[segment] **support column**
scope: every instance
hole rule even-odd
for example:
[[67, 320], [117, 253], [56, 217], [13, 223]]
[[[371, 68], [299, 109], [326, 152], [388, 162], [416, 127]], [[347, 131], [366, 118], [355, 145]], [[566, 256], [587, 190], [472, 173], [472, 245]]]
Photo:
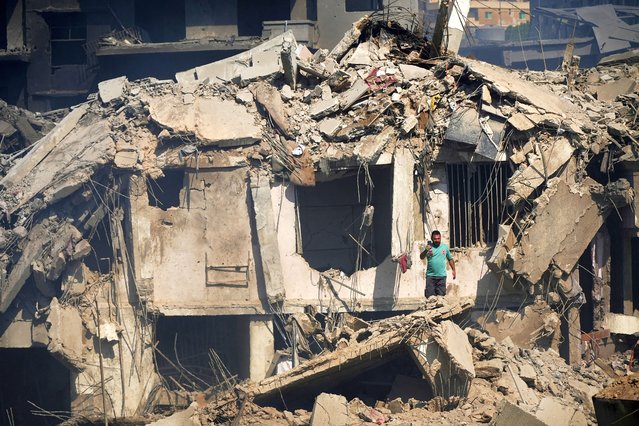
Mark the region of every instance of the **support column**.
[[273, 315], [252, 315], [249, 319], [249, 379], [257, 381], [265, 378], [269, 367], [272, 361], [274, 354]]
[[560, 347], [560, 355], [570, 364], [575, 364], [581, 362], [581, 337], [580, 318], [579, 307], [572, 305], [565, 312], [562, 318], [561, 330], [563, 339], [563, 341]]
[[618, 242], [621, 246], [623, 271], [623, 313], [626, 315], [633, 315], [634, 310], [633, 295], [633, 285], [632, 274], [633, 264], [631, 239], [633, 235], [632, 231], [628, 229], [622, 229], [622, 241]]

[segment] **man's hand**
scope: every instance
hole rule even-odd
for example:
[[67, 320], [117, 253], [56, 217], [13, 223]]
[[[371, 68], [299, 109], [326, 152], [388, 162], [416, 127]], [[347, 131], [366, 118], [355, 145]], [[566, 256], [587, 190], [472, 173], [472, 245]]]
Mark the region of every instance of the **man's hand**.
[[456, 272], [454, 269], [452, 272], [453, 280], [457, 279], [456, 278]]

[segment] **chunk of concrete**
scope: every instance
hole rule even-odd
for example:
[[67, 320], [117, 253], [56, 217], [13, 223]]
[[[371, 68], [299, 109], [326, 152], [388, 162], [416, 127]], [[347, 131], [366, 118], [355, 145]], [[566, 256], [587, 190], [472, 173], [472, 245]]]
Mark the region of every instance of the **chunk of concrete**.
[[603, 324], [603, 328], [609, 329], [611, 333], [615, 334], [632, 335], [639, 333], [639, 317], [613, 313], [606, 313]]
[[536, 126], [532, 121], [528, 119], [526, 115], [522, 113], [515, 113], [507, 120], [510, 125], [517, 130], [524, 132], [532, 129]]
[[529, 385], [534, 384], [534, 383], [537, 378], [537, 374], [533, 366], [527, 363], [525, 363], [519, 366], [519, 376]]
[[116, 153], [114, 160], [114, 164], [116, 168], [123, 169], [130, 169], [135, 168], [138, 162], [138, 151], [128, 150], [126, 151], [121, 151]]
[[477, 361], [474, 365], [476, 377], [481, 378], [487, 379], [499, 377], [503, 374], [504, 364], [502, 360], [498, 358], [493, 358], [493, 359], [481, 361]]
[[334, 135], [340, 128], [342, 123], [341, 119], [337, 118], [328, 118], [319, 123], [319, 129], [320, 133], [324, 135], [329, 137]]
[[358, 44], [354, 51], [352, 55], [347, 62], [350, 65], [371, 65], [373, 60], [377, 60], [377, 48], [374, 43], [368, 41]]
[[337, 112], [339, 109], [339, 102], [338, 98], [331, 98], [324, 100], [320, 100], [311, 106], [310, 115], [312, 118], [317, 120], [333, 113]]
[[285, 106], [281, 97], [277, 90], [272, 85], [262, 82], [256, 85], [253, 89], [257, 103], [263, 107], [268, 113], [273, 122], [280, 130], [284, 136], [291, 138], [290, 128]]
[[190, 419], [194, 417], [197, 406], [197, 402], [193, 402], [189, 407], [184, 410], [175, 413], [165, 418], [158, 420], [154, 422], [148, 423], [148, 426], [195, 426], [201, 423]]
[[541, 185], [549, 178], [554, 176], [557, 171], [571, 158], [574, 151], [574, 147], [570, 143], [568, 139], [561, 137], [556, 139], [553, 143], [543, 144], [540, 148], [540, 157], [535, 158], [527, 167], [518, 169], [513, 176], [509, 179], [507, 188], [508, 194], [508, 202], [513, 205], [516, 205], [527, 198]]
[[348, 426], [350, 423], [348, 413], [348, 404], [346, 399], [344, 396], [326, 393], [322, 393], [316, 397], [310, 421], [310, 426], [323, 426], [327, 425], [336, 426]]
[[414, 80], [427, 78], [430, 79], [434, 78], [433, 72], [424, 68], [418, 66], [406, 64], [400, 64], [399, 69], [404, 78], [408, 80]]
[[370, 89], [367, 83], [363, 79], [359, 78], [354, 81], [351, 87], [340, 95], [340, 101], [339, 101], [341, 110], [347, 110], [353, 105], [360, 99], [369, 92]]
[[504, 399], [498, 406], [496, 415], [493, 418], [490, 424], [493, 426], [510, 426], [514, 425], [523, 426], [548, 426], [532, 414]]
[[49, 307], [49, 314], [46, 320], [49, 327], [49, 336], [50, 340], [47, 348], [51, 353], [55, 354], [63, 360], [76, 368], [82, 364], [82, 350], [83, 346], [82, 339], [82, 319], [77, 309], [73, 307], [67, 307], [60, 304], [57, 298], [53, 297]]
[[557, 426], [569, 426], [574, 415], [575, 409], [562, 403], [561, 401], [556, 398], [550, 397], [545, 397], [540, 402], [535, 414], [538, 419], [548, 425]]
[[122, 97], [126, 88], [128, 81], [126, 76], [122, 76], [117, 78], [112, 79], [101, 82], [98, 85], [99, 97], [103, 103], [108, 103], [114, 100]]
[[6, 137], [10, 137], [14, 135], [17, 131], [17, 130], [14, 126], [7, 122], [2, 120], [0, 120], [0, 135], [4, 135]]
[[259, 52], [255, 53], [252, 59], [252, 65], [240, 72], [240, 85], [245, 86], [253, 81], [262, 80], [270, 78], [282, 72], [282, 67], [280, 61], [280, 52], [269, 50], [270, 51]]
[[163, 127], [175, 133], [195, 134], [199, 145], [206, 146], [233, 147], [253, 144], [261, 139], [261, 129], [256, 123], [253, 115], [247, 111], [246, 107], [230, 100], [197, 98], [193, 105], [184, 105], [172, 96], [163, 96], [149, 99], [149, 110], [151, 119]]
[[254, 97], [252, 93], [247, 89], [243, 89], [239, 91], [236, 94], [235, 98], [237, 102], [243, 105], [250, 105], [254, 102]]
[[83, 239], [76, 244], [74, 248], [73, 252], [71, 256], [71, 260], [78, 260], [83, 258], [87, 256], [91, 252], [92, 248], [88, 240]]
[[414, 130], [418, 123], [418, 118], [414, 115], [410, 115], [406, 117], [405, 117], [404, 121], [403, 121], [401, 126], [400, 129], [401, 134], [406, 135], [410, 133]]
[[282, 266], [279, 249], [272, 202], [271, 197], [269, 180], [265, 178], [260, 179], [256, 177], [251, 177], [251, 192], [255, 214], [255, 220], [261, 256], [267, 298], [270, 304], [284, 301], [285, 293]]
[[630, 78], [622, 78], [596, 87], [597, 99], [601, 101], [610, 101], [614, 100], [617, 96], [630, 93], [633, 91], [636, 84], [634, 79]]

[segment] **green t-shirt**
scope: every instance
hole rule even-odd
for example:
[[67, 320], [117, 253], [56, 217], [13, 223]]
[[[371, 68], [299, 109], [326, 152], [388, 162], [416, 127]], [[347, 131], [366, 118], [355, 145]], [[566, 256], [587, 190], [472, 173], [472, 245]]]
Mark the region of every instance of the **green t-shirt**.
[[427, 260], [427, 266], [426, 275], [436, 277], [443, 277], [447, 276], [446, 267], [447, 260], [451, 260], [453, 258], [447, 245], [441, 242], [437, 247], [431, 245], [432, 256], [426, 256]]

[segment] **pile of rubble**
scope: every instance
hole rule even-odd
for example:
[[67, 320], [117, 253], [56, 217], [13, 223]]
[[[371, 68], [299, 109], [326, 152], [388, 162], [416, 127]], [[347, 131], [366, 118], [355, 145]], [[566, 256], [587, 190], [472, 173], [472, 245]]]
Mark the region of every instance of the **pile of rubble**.
[[[639, 75], [636, 67], [616, 66], [581, 73], [514, 73], [468, 58], [432, 57], [430, 43], [395, 24], [364, 17], [332, 51], [311, 52], [286, 33], [240, 55], [178, 74], [177, 82], [148, 79], [132, 82], [123, 77], [99, 83], [99, 94], [75, 108], [50, 131], [51, 124], [23, 115], [2, 128], [3, 135], [27, 121], [47, 136], [25, 136], [31, 149], [1, 179], [0, 208], [5, 219], [0, 233], [2, 282], [0, 312], [5, 313], [31, 276], [45, 305], [63, 292], [79, 296], [88, 289], [82, 261], [90, 252], [89, 241], [106, 215], [121, 216], [117, 200], [121, 190], [120, 177], [132, 174], [154, 180], [173, 168], [250, 166], [250, 173], [305, 186], [315, 185], [316, 173], [327, 175], [344, 166], [368, 167], [402, 148], [411, 153], [415, 173], [428, 178], [430, 168], [446, 148], [465, 160], [510, 161], [514, 170], [508, 184], [508, 201], [512, 209], [488, 265], [496, 271], [522, 280], [531, 295], [556, 295], [559, 307], [582, 293], [566, 279], [609, 212], [634, 201], [628, 181], [606, 179], [618, 162], [638, 159], [637, 96], [632, 90]], [[429, 301], [425, 310], [358, 328], [341, 329], [325, 339], [323, 350], [295, 368], [255, 384], [244, 384], [215, 396], [218, 404], [193, 409], [193, 416], [203, 423], [240, 416], [245, 424], [267, 420], [283, 424], [326, 424], [326, 416], [340, 415], [345, 424], [358, 421], [401, 424], [412, 415], [443, 422], [497, 422], [520, 410], [552, 424], [586, 424], [594, 419], [589, 396], [607, 380], [597, 366], [569, 368], [554, 351], [520, 349], [509, 340], [499, 342], [474, 327], [463, 330], [449, 319], [468, 310], [472, 302]], [[315, 385], [336, 380], [349, 365], [354, 369], [407, 352], [413, 357], [417, 368], [440, 400], [400, 399], [369, 403], [327, 395], [319, 396], [312, 411], [279, 411], [254, 405], [276, 401], [283, 393], [296, 394], [312, 378], [323, 377]], [[124, 257], [122, 229], [110, 229], [116, 255]], [[313, 328], [305, 330], [302, 319], [293, 318], [302, 335], [313, 334]], [[441, 386], [443, 375], [447, 384], [459, 379], [454, 389]], [[56, 354], [70, 362], [64, 348], [56, 348]], [[100, 334], [100, 327], [86, 326], [90, 335]], [[457, 347], [441, 335], [454, 336]], [[325, 403], [337, 408], [321, 411]], [[552, 248], [547, 243], [548, 234], [553, 236]], [[571, 215], [563, 212], [570, 203]]]
[[6, 172], [26, 151], [51, 130], [55, 127], [57, 121], [69, 111], [66, 110], [59, 110], [44, 114], [36, 114], [24, 109], [9, 105], [0, 99], [0, 176], [3, 176]]
[[[344, 346], [321, 354], [288, 371], [256, 383], [241, 383], [231, 390], [211, 396], [208, 403], [194, 402], [190, 409], [165, 419], [172, 422], [181, 417], [183, 424], [214, 424], [235, 419], [236, 424], [311, 425], [387, 424], [392, 425], [433, 423], [438, 424], [509, 424], [513, 416], [536, 419], [532, 424], [573, 425], [596, 424], [592, 397], [610, 380], [598, 366], [568, 366], [555, 350], [521, 349], [508, 337], [500, 343], [476, 326], [462, 330], [450, 319], [463, 320], [465, 312], [472, 307], [472, 301], [447, 298], [430, 298], [423, 308], [410, 314], [397, 316], [371, 324], [355, 333]], [[389, 370], [396, 350], [401, 347], [407, 347], [421, 374], [414, 377], [396, 376], [387, 398], [380, 400], [369, 400], [365, 389], [360, 389], [360, 397], [347, 397], [321, 391], [335, 388], [345, 380], [354, 380], [353, 368], [367, 370], [369, 364], [387, 363]], [[319, 396], [311, 400], [312, 408], [300, 402], [300, 394], [308, 392]], [[459, 386], [460, 374], [467, 386]], [[371, 379], [378, 377], [368, 370]]]

